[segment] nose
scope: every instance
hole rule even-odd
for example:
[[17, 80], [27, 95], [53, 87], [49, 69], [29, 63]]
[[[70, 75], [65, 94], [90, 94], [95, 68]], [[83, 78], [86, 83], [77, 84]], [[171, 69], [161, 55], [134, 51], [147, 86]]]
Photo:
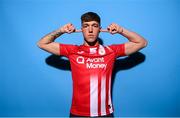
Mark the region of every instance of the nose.
[[92, 33], [93, 31], [93, 29], [90, 25], [89, 29], [89, 33]]

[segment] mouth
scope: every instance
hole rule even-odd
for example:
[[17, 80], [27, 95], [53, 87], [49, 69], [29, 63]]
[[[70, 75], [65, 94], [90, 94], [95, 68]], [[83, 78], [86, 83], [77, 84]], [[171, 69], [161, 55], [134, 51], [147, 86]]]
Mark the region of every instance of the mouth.
[[94, 37], [94, 35], [90, 34], [91, 35], [87, 35], [90, 37]]

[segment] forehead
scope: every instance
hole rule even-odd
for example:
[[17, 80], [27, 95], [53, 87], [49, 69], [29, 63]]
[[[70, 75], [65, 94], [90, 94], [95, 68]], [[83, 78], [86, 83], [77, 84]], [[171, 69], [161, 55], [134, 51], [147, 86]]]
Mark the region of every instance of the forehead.
[[99, 25], [100, 24], [96, 21], [90, 21], [86, 22], [83, 22], [82, 25], [93, 25], [95, 24]]

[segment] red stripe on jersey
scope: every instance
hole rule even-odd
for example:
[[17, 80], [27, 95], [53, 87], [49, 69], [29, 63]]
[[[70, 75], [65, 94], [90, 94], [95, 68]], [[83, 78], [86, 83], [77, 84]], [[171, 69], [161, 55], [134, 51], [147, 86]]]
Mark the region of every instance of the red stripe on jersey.
[[101, 116], [101, 76], [99, 74], [98, 79], [98, 116]]
[[110, 113], [109, 110], [109, 79], [106, 79], [106, 113], [109, 114]]
[[111, 87], [112, 78], [111, 80], [112, 71], [111, 71], [108, 76], [109, 78], [109, 112], [112, 113], [113, 111], [112, 101], [111, 98], [111, 89], [112, 85]]
[[[90, 116], [90, 108], [89, 110], [90, 104], [90, 73], [89, 76], [84, 77], [80, 78], [80, 76], [78, 80], [76, 80], [77, 75], [71, 75], [76, 77], [73, 78], [73, 98], [71, 108], [71, 113], [78, 115]], [[87, 84], [84, 86], [82, 86], [84, 82], [85, 83]], [[76, 85], [81, 85], [79, 86]], [[82, 94], [84, 95], [81, 95]]]

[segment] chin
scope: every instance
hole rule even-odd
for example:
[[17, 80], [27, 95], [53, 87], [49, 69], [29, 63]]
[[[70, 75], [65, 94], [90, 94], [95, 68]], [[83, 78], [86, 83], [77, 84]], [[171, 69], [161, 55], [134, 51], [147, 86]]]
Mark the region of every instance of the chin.
[[97, 40], [95, 39], [89, 39], [85, 41], [90, 45], [92, 45], [96, 44]]
[[96, 42], [96, 39], [92, 38], [90, 38], [86, 40], [87, 42], [91, 43]]

